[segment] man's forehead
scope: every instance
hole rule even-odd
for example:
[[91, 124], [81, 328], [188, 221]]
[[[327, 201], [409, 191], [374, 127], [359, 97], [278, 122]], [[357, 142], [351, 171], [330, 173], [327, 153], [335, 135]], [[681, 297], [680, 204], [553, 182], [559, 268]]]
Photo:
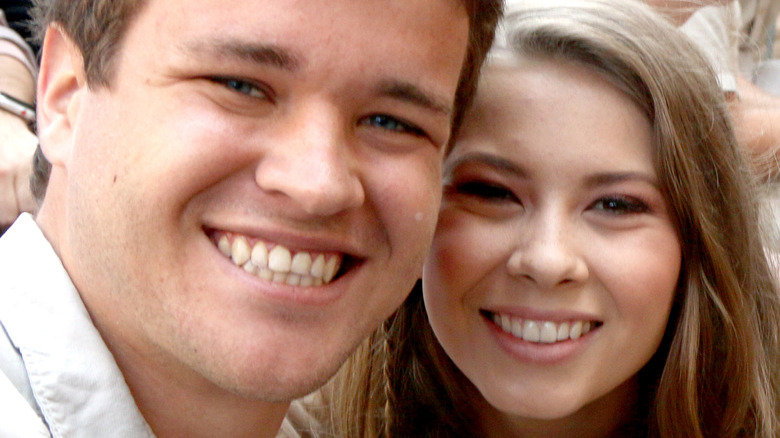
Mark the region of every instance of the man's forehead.
[[[329, 70], [332, 80], [343, 79], [346, 84], [356, 65], [362, 70], [360, 82], [370, 85], [376, 93], [405, 101], [449, 116], [454, 112], [452, 91], [458, 79], [449, 73], [462, 67], [463, 58], [444, 49], [449, 42], [463, 40], [463, 51], [465, 55], [468, 24], [463, 0], [311, 0], [307, 3], [296, 0], [266, 0], [249, 4], [228, 4], [214, 0], [149, 0], [131, 27], [144, 23], [133, 38], [138, 46], [160, 44], [168, 55], [162, 58], [188, 59], [191, 64], [201, 61], [234, 65], [270, 67], [295, 73], [304, 70]], [[389, 17], [373, 10], [372, 5], [406, 11], [398, 17]], [[371, 26], [346, 26], [351, 23], [359, 25], [364, 18]], [[455, 16], [463, 19], [458, 27], [452, 20]], [[257, 3], [266, 6], [258, 9]]]
[[[196, 32], [181, 38], [197, 38], [198, 34], [205, 36], [201, 41], [191, 41], [181, 45], [184, 49], [230, 49], [237, 53], [244, 45], [246, 56], [274, 56], [282, 50], [260, 52], [254, 46], [261, 43], [267, 46], [277, 45], [275, 38], [282, 42], [287, 41], [286, 54], [291, 56], [290, 41], [296, 41], [305, 46], [318, 40], [333, 41], [354, 41], [379, 48], [400, 36], [412, 35], [418, 38], [435, 39], [444, 42], [462, 34], [463, 28], [451, 21], [457, 16], [466, 19], [467, 15], [463, 7], [465, 0], [310, 0], [311, 4], [297, 0], [264, 0], [260, 2], [265, 8], [243, 8], [239, 5], [226, 6], [221, 0], [148, 0], [129, 28], [134, 26], [140, 16], [151, 14], [152, 27], [155, 32], [176, 34]], [[386, 10], [389, 6], [398, 11], [405, 11], [405, 16], [393, 17], [381, 12], [384, 5]], [[353, 13], [340, 13], [331, 11], [358, 11]], [[280, 59], [289, 64], [294, 58]], [[322, 2], [326, 5], [326, 11], [315, 12], [324, 8]], [[460, 6], [452, 9], [443, 5]], [[232, 38], [236, 40], [243, 39], [247, 41], [228, 41]], [[375, 3], [377, 8], [366, 6]], [[468, 19], [461, 22], [468, 26]], [[297, 5], [301, 8], [286, 8]], [[365, 35], [366, 30], [370, 32], [370, 36]], [[226, 41], [218, 41], [221, 36]]]

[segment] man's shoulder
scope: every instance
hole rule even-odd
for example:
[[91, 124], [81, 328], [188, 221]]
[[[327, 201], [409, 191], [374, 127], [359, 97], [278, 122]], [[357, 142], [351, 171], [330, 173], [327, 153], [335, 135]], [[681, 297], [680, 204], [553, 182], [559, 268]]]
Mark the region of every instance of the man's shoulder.
[[[0, 437], [32, 436], [50, 436], [45, 423], [41, 420], [42, 416], [35, 400], [23, 359], [18, 348], [9, 333], [3, 315], [18, 315], [19, 310], [16, 302], [30, 296], [24, 291], [13, 291], [29, 283], [24, 281], [26, 274], [20, 266], [25, 263], [24, 257], [19, 258], [19, 251], [25, 251], [25, 245], [35, 245], [40, 233], [31, 217], [26, 217], [19, 220], [0, 241], [0, 315], [0, 417], [4, 418], [0, 423]], [[27, 246], [27, 250], [33, 252], [34, 248]]]
[[[37, 409], [28, 378], [20, 352], [16, 349], [0, 321], [0, 377], [6, 380], [27, 402], [32, 408]], [[10, 388], [6, 386], [2, 386], [4, 394]]]
[[36, 289], [41, 279], [48, 276], [52, 271], [43, 264], [36, 266], [35, 260], [57, 257], [30, 215], [20, 218], [0, 239], [0, 419], [0, 436], [17, 437], [46, 437], [50, 436], [40, 409], [35, 398], [25, 362], [20, 351], [20, 344], [29, 333], [37, 331], [35, 321], [45, 318], [34, 314], [36, 307], [30, 304], [35, 301]]
[[[61, 266], [58, 256], [31, 215], [24, 212], [0, 238], [0, 270], [4, 275], [0, 276], [0, 284], [7, 283], [10, 279], [25, 275], [34, 274], [43, 275], [51, 266], [53, 260], [56, 266]], [[28, 268], [23, 265], [30, 265]]]
[[0, 374], [0, 408], [2, 411], [3, 420], [0, 424], [0, 436], [5, 437], [45, 437], [47, 438], [51, 436], [45, 424], [32, 408], [25, 402], [23, 398], [13, 387], [4, 375]]
[[57, 254], [31, 215], [24, 213], [0, 238], [0, 305], [6, 308], [11, 307], [22, 302], [35, 301], [35, 297], [30, 294], [33, 290], [70, 287], [71, 283], [66, 271]]
[[[68, 435], [65, 431], [78, 431], [79, 436], [116, 436], [153, 437], [152, 432], [138, 410], [121, 372], [91, 318], [61, 261], [32, 217], [20, 218], [0, 239], [0, 378], [4, 386], [0, 388], [0, 418], [6, 418], [5, 405], [27, 412], [25, 427], [33, 424], [35, 419], [63, 436]], [[5, 433], [0, 425], [0, 436], [43, 436], [47, 435]]]
[[50, 435], [35, 401], [21, 357], [11, 342], [4, 330], [0, 330], [0, 415], [4, 419], [0, 423], [0, 437], [49, 437]]

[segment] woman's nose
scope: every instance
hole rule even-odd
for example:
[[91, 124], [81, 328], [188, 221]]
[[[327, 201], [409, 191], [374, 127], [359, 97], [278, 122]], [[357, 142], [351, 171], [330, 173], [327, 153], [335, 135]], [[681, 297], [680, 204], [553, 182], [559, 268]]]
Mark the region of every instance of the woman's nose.
[[559, 285], [586, 281], [589, 275], [588, 268], [575, 237], [576, 230], [574, 226], [570, 226], [561, 218], [552, 218], [548, 217], [530, 221], [529, 227], [523, 231], [507, 262], [507, 268], [510, 275], [525, 278], [535, 283], [541, 289], [552, 289]]

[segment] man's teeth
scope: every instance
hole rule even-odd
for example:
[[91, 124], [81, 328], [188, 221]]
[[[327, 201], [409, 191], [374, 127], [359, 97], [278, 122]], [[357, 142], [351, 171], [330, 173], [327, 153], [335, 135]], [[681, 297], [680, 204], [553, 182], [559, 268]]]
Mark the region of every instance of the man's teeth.
[[593, 329], [593, 322], [579, 320], [562, 322], [542, 321], [518, 318], [506, 314], [492, 313], [493, 322], [505, 332], [529, 342], [550, 344], [571, 339], [576, 340]]
[[244, 270], [270, 281], [292, 285], [309, 286], [318, 286], [329, 283], [338, 271], [341, 265], [341, 257], [336, 255], [313, 254], [306, 252], [298, 252], [293, 255], [291, 251], [284, 246], [276, 245], [269, 251], [267, 245], [262, 242], [258, 242], [251, 248], [246, 238], [237, 235], [231, 243], [227, 236], [223, 235], [218, 241], [218, 247], [223, 254], [231, 259], [237, 266], [241, 266]]

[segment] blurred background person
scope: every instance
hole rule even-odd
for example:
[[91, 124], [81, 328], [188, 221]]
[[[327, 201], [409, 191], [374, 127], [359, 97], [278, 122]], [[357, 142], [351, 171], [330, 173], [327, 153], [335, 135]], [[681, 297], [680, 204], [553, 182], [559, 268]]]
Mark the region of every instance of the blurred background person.
[[[37, 141], [29, 120], [12, 108], [2, 107], [0, 111], [0, 231], [4, 231], [16, 218], [19, 213], [26, 211], [32, 212], [36, 207], [29, 186], [29, 177], [32, 166], [32, 158]], [[29, 32], [26, 26], [30, 2], [12, 1], [5, 3], [0, 14], [0, 94], [0, 99], [7, 101], [12, 98], [31, 106], [34, 102], [36, 74], [37, 70], [35, 52], [22, 35]], [[7, 10], [9, 19], [4, 15]]]

